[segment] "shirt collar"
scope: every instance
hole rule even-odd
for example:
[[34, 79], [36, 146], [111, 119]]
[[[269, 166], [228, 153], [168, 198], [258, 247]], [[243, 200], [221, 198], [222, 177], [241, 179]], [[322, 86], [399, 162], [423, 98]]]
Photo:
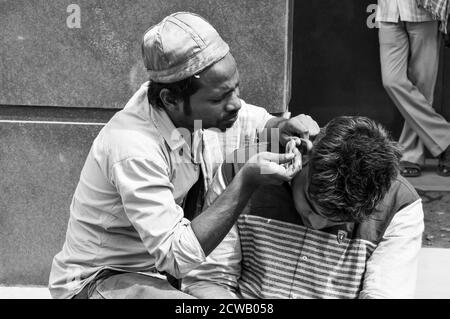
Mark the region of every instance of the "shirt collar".
[[[162, 136], [172, 151], [176, 150], [182, 146], [186, 143], [185, 139], [183, 137], [182, 133], [187, 134], [191, 133], [186, 129], [178, 129], [176, 128], [164, 109], [150, 105], [150, 115], [151, 119]], [[186, 132], [183, 131], [186, 130]]]
[[310, 197], [308, 192], [309, 184], [309, 165], [305, 165], [300, 173], [295, 176], [292, 185], [292, 191], [293, 193], [295, 206], [302, 220], [306, 227], [318, 230], [339, 225], [348, 223], [344, 221], [334, 221], [327, 218], [321, 213], [321, 208], [317, 206], [314, 202]]

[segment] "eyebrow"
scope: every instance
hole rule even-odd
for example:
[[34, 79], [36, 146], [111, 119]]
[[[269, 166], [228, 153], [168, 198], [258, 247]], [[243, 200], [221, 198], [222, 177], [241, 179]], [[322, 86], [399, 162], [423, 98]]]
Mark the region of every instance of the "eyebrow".
[[229, 93], [233, 91], [237, 88], [239, 87], [240, 83], [241, 82], [237, 82], [234, 88], [231, 88], [224, 92], [221, 96], [221, 98], [223, 98], [229, 94]]

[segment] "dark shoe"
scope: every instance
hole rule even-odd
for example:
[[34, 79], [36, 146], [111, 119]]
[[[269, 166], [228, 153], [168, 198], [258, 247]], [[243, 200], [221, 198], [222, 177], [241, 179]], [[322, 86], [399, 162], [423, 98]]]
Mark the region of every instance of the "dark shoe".
[[407, 161], [400, 161], [400, 174], [405, 177], [417, 177], [421, 176], [421, 168], [418, 164]]
[[448, 147], [439, 157], [439, 161], [438, 165], [437, 174], [441, 176], [448, 177], [450, 176], [450, 147]]

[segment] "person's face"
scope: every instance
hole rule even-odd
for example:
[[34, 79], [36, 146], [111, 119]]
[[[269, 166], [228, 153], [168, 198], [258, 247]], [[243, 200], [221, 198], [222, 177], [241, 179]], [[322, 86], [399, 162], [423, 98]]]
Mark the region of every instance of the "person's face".
[[236, 120], [241, 106], [241, 102], [239, 98], [239, 74], [236, 63], [232, 55], [229, 53], [221, 60], [200, 74], [199, 83], [200, 89], [190, 97], [191, 114], [185, 119], [192, 124], [196, 120], [202, 120], [202, 129], [217, 128], [223, 131], [232, 126]]

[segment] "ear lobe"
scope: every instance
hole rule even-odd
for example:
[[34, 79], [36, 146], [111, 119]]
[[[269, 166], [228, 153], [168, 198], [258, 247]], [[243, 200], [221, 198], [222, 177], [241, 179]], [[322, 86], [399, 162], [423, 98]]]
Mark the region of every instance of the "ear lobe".
[[168, 89], [165, 88], [161, 90], [159, 95], [162, 102], [167, 109], [169, 109], [174, 110], [177, 106], [177, 100], [176, 100]]

